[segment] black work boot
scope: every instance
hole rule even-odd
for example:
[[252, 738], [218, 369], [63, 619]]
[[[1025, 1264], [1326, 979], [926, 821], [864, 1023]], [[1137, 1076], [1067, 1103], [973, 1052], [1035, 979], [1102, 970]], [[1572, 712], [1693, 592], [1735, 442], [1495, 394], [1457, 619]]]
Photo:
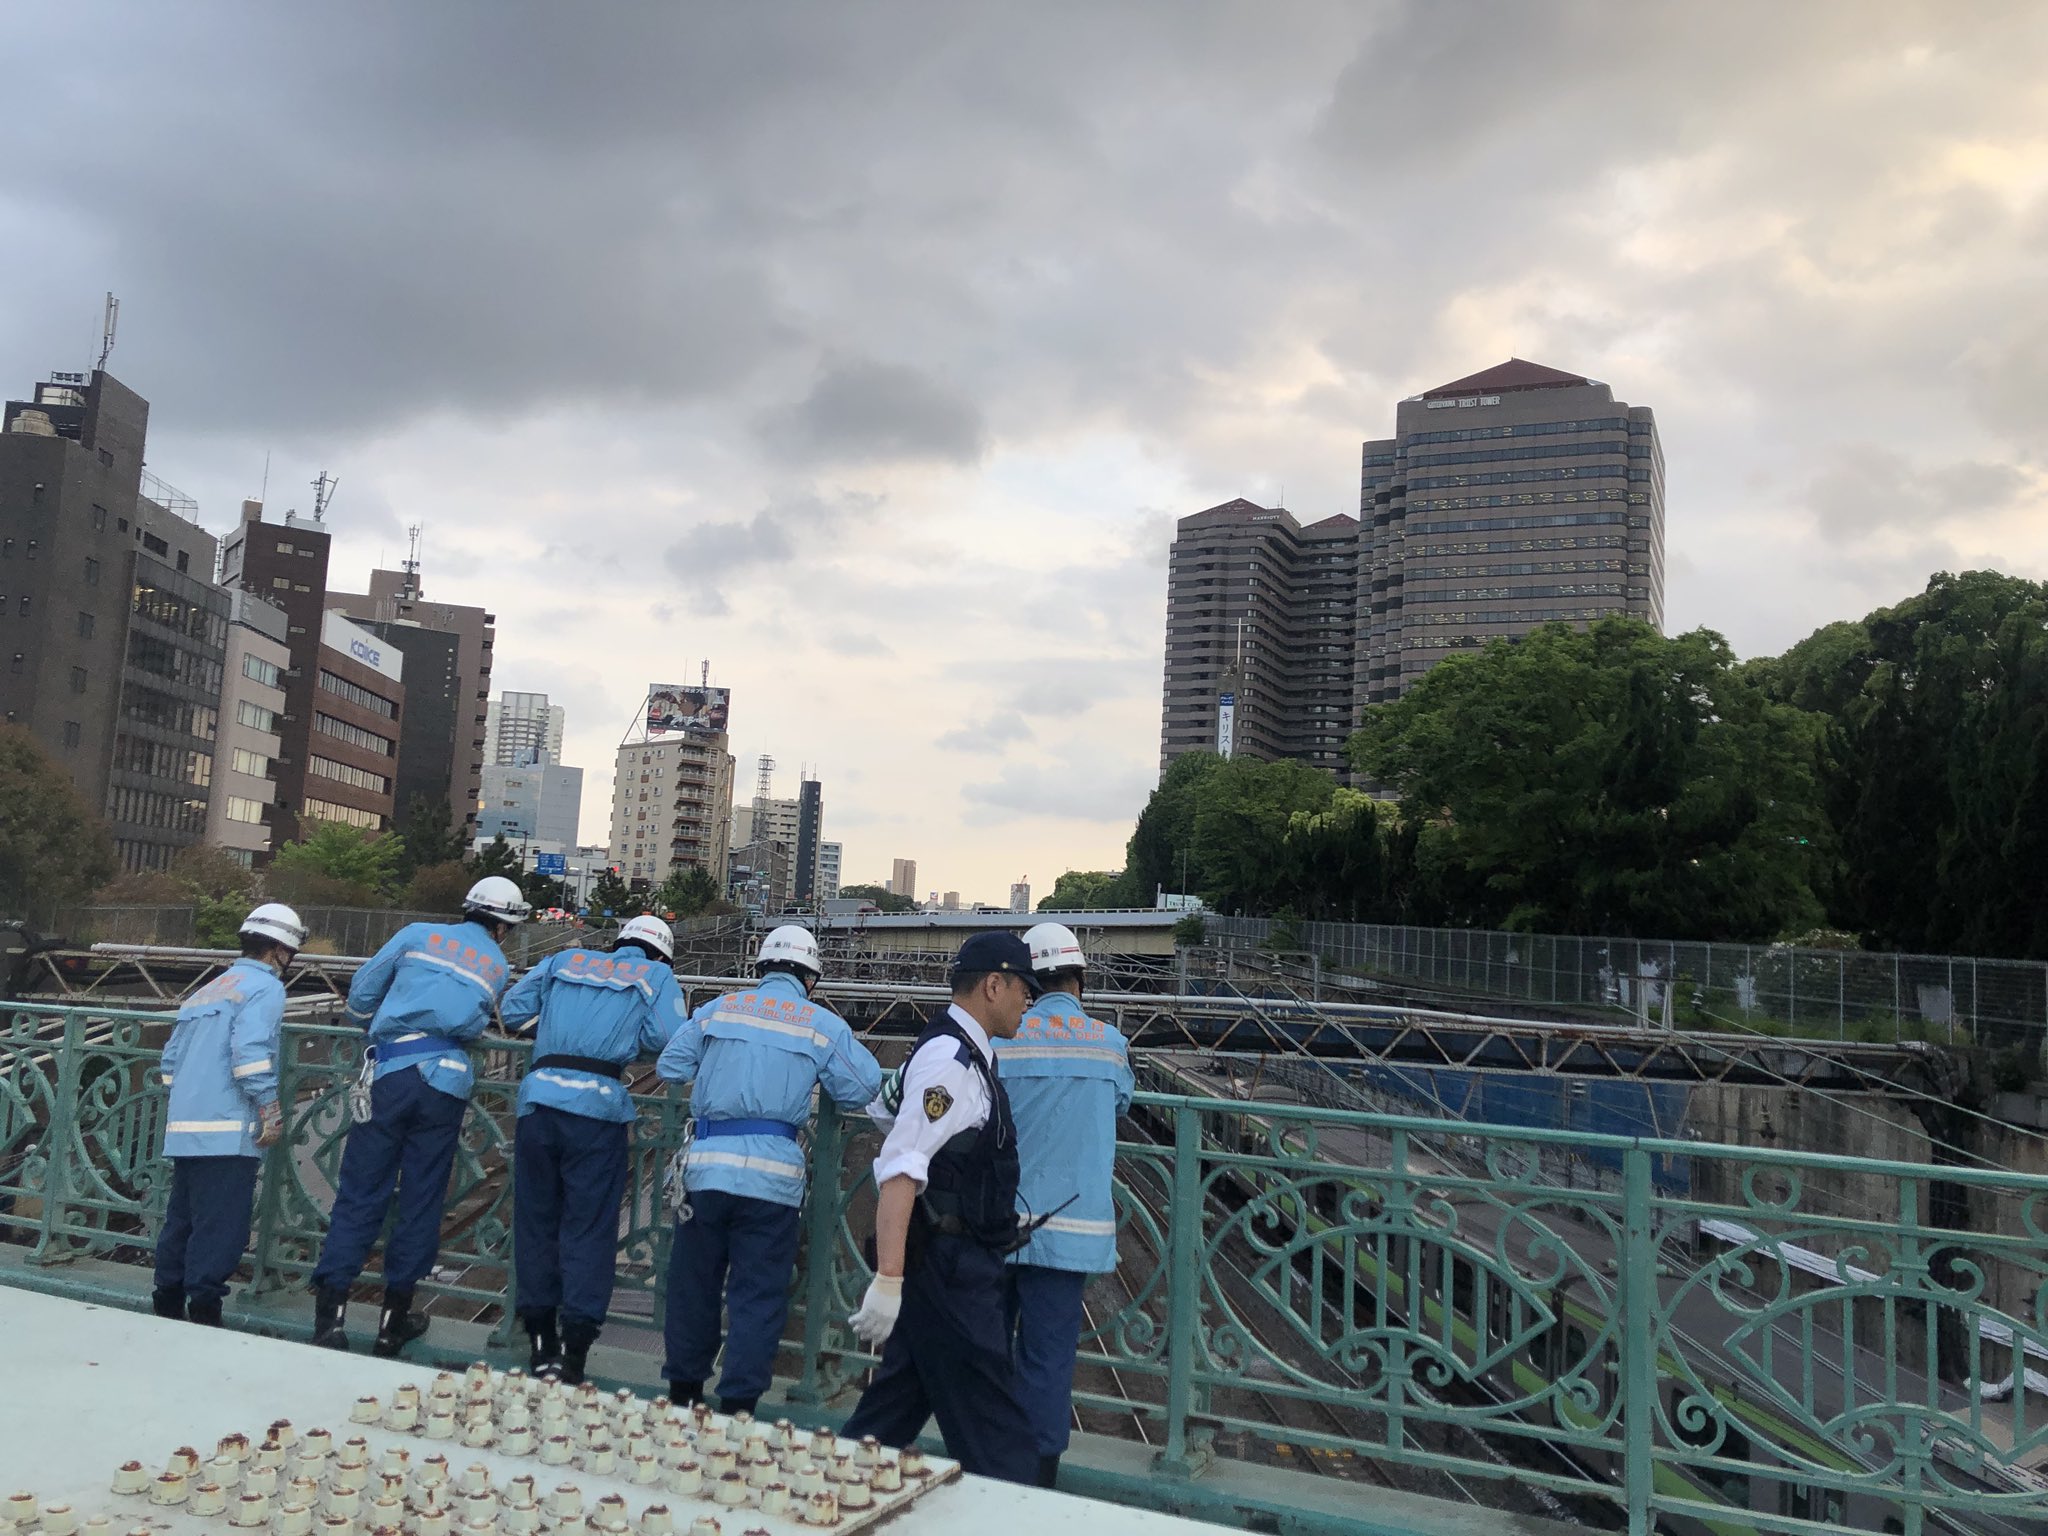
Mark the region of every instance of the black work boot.
[[1057, 1485], [1057, 1478], [1061, 1457], [1057, 1455], [1041, 1455], [1039, 1459], [1038, 1486], [1047, 1489], [1055, 1489]]
[[217, 1299], [203, 1301], [195, 1299], [189, 1302], [187, 1313], [188, 1320], [193, 1323], [213, 1327], [222, 1327], [223, 1302]]
[[315, 1293], [313, 1342], [316, 1346], [345, 1351], [350, 1347], [346, 1331], [346, 1313], [349, 1291], [344, 1287], [319, 1287]]
[[753, 1413], [759, 1400], [758, 1395], [754, 1397], [721, 1397], [719, 1403], [719, 1411], [730, 1418], [742, 1412]]
[[425, 1335], [430, 1324], [427, 1317], [412, 1310], [413, 1290], [409, 1287], [401, 1288], [387, 1287], [381, 1309], [379, 1330], [371, 1353], [380, 1358], [395, 1358], [407, 1344]]
[[561, 1346], [557, 1331], [556, 1311], [550, 1308], [524, 1311], [519, 1314], [520, 1321], [529, 1335], [531, 1346], [529, 1374], [537, 1379], [560, 1380], [563, 1366]]
[[678, 1408], [687, 1408], [706, 1401], [704, 1394], [704, 1384], [702, 1380], [690, 1381], [671, 1379], [669, 1383], [669, 1394], [672, 1404]]
[[185, 1294], [182, 1287], [159, 1287], [152, 1291], [152, 1304], [155, 1317], [174, 1320], [184, 1320], [186, 1316]]
[[585, 1379], [585, 1369], [589, 1350], [601, 1331], [598, 1325], [578, 1319], [565, 1322], [563, 1329], [562, 1380], [567, 1385], [581, 1385]]

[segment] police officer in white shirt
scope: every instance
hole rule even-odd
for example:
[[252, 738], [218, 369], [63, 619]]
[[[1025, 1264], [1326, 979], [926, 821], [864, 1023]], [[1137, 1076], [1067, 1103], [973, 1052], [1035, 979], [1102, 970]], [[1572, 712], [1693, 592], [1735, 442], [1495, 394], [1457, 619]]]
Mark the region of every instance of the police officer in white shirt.
[[1028, 1485], [1038, 1481], [1039, 1460], [1030, 1423], [1018, 1396], [1004, 1316], [1005, 1256], [1020, 1245], [1017, 1199], [1019, 1167], [1015, 1129], [989, 1040], [1014, 1036], [1039, 988], [1028, 947], [1014, 933], [975, 934], [960, 949], [952, 971], [952, 1003], [929, 1021], [904, 1069], [896, 1105], [879, 1098], [869, 1111], [888, 1131], [873, 1171], [880, 1191], [876, 1219], [876, 1275], [850, 1325], [868, 1346], [883, 1346], [879, 1368], [842, 1432], [855, 1439], [871, 1435], [896, 1448], [910, 1445], [935, 1414], [949, 1454], [969, 1472]]

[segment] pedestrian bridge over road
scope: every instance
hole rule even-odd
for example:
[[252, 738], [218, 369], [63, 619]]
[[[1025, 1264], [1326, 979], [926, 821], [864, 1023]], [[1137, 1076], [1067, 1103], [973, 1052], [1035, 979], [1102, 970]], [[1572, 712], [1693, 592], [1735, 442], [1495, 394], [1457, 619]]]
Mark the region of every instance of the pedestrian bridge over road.
[[[1648, 1531], [2038, 1531], [2048, 1527], [2048, 1375], [2041, 1297], [2048, 1283], [2048, 1178], [1641, 1139], [1599, 1139], [1618, 1176], [1585, 1182], [1573, 1170], [1587, 1137], [1316, 1108], [1269, 1082], [1250, 1090], [1211, 1073], [1212, 1053], [1162, 1050], [1150, 1055], [1117, 1151], [1120, 1266], [1094, 1283], [1075, 1399], [1080, 1438], [1061, 1475], [1070, 1490], [1276, 1531], [1532, 1531], [1556, 1520]], [[166, 1096], [155, 1067], [165, 1016], [88, 1004], [0, 1012], [0, 1283], [145, 1309], [148, 1247], [169, 1183], [159, 1148]], [[310, 1312], [303, 1288], [322, 1234], [360, 1035], [323, 1024], [290, 1025], [281, 1066], [287, 1141], [267, 1162], [247, 1280], [228, 1306], [237, 1325], [303, 1338]], [[842, 1416], [870, 1359], [843, 1325], [867, 1279], [857, 1248], [871, 1221], [873, 1130], [826, 1110], [814, 1131], [804, 1258], [772, 1407], [810, 1423]], [[509, 1138], [524, 1044], [486, 1042], [450, 1206], [429, 1351], [514, 1361], [506, 1292], [511, 1269]], [[652, 1385], [667, 1227], [656, 1184], [688, 1114], [686, 1097], [642, 1078], [615, 1310], [592, 1371], [619, 1384]], [[1695, 1170], [1681, 1191], [1660, 1176], [1676, 1159]]]

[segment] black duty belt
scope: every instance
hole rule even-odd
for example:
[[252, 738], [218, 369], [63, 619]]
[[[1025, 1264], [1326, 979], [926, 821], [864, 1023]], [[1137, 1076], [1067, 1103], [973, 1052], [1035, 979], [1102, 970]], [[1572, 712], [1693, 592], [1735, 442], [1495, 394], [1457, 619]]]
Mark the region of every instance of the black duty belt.
[[563, 1054], [549, 1054], [535, 1059], [530, 1070], [555, 1069], [585, 1072], [618, 1080], [623, 1076], [624, 1064], [597, 1058]]

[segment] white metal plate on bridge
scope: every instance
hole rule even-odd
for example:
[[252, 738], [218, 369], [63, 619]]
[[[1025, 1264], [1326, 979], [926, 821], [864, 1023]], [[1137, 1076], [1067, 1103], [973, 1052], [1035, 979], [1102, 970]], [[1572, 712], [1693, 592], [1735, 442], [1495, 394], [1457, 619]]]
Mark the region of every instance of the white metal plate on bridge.
[[[867, 1507], [842, 1507], [861, 1449], [843, 1438], [826, 1446], [801, 1429], [780, 1446], [773, 1425], [758, 1422], [733, 1440], [722, 1415], [701, 1423], [674, 1409], [668, 1430], [647, 1400], [581, 1396], [494, 1373], [440, 1377], [432, 1369], [177, 1322], [0, 1287], [0, 1336], [5, 1342], [5, 1387], [0, 1389], [0, 1534], [13, 1513], [16, 1536], [221, 1536], [383, 1536], [519, 1536], [789, 1536], [860, 1532], [887, 1519], [895, 1528], [1033, 1532], [1196, 1529], [1196, 1523], [962, 1475], [956, 1463], [935, 1456], [897, 1492], [869, 1473]], [[201, 1459], [182, 1504], [153, 1504], [151, 1493], [115, 1494], [116, 1470], [133, 1461], [151, 1487], [185, 1446]], [[270, 1494], [235, 1523], [260, 1447], [277, 1420], [291, 1422]], [[246, 1435], [250, 1453], [210, 1514], [194, 1506], [198, 1485], [229, 1480], [208, 1470], [224, 1436]], [[807, 1490], [836, 1489], [837, 1511], [814, 1509]], [[754, 1455], [772, 1458], [746, 1486], [749, 1431]], [[714, 1455], [730, 1451], [740, 1478], [724, 1481]], [[355, 1499], [333, 1499], [334, 1483], [361, 1480]], [[449, 1420], [428, 1425], [438, 1383]], [[418, 1388], [416, 1422], [406, 1430], [402, 1406]], [[327, 1455], [313, 1457], [315, 1429], [327, 1430]], [[493, 1497], [471, 1502], [467, 1487], [486, 1483]], [[34, 1516], [14, 1500], [17, 1492], [34, 1496]], [[256, 1472], [251, 1485], [260, 1492], [274, 1480]], [[356, 1460], [365, 1465], [354, 1477], [336, 1472]], [[439, 1498], [421, 1498], [421, 1485], [440, 1487]], [[445, 1481], [427, 1464], [445, 1457]], [[714, 1501], [720, 1483], [735, 1504]], [[52, 1522], [50, 1505], [70, 1506]]]

